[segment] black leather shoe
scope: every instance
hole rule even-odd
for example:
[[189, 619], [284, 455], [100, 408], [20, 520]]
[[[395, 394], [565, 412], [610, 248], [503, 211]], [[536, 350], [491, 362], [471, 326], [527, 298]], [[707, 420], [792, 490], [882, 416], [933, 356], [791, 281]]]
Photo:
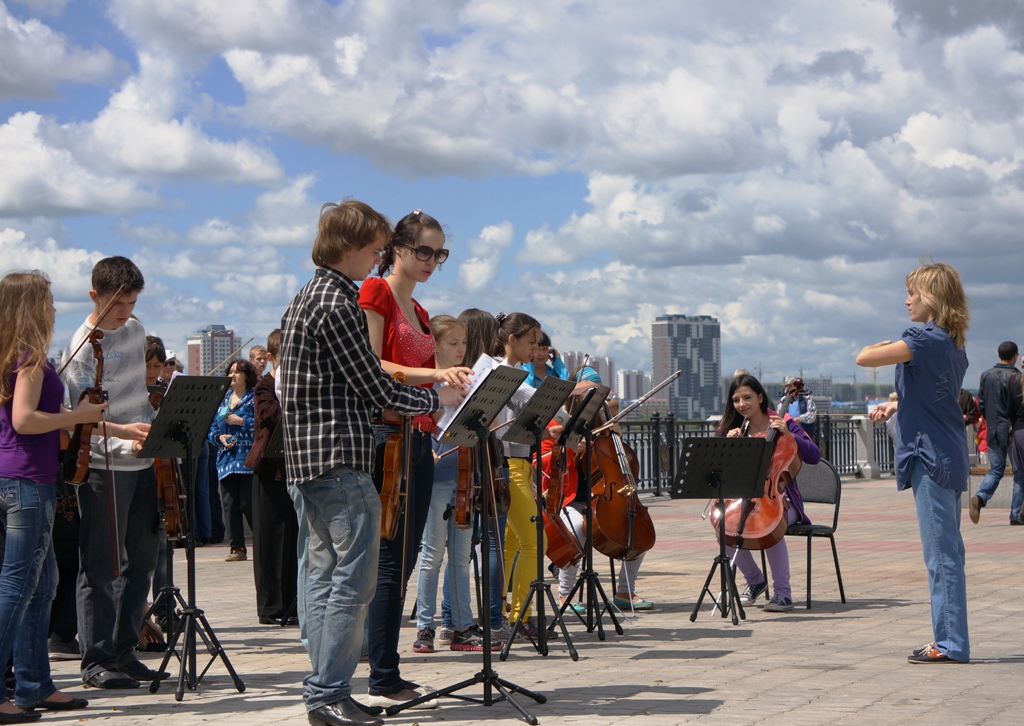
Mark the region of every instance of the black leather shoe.
[[21, 711], [16, 713], [8, 713], [0, 712], [0, 724], [16, 724], [27, 723], [41, 719], [41, 714], [33, 711]]
[[115, 670], [102, 670], [87, 678], [83, 678], [83, 682], [86, 687], [91, 687], [105, 689], [128, 689], [140, 687], [140, 682], [134, 678]]
[[385, 721], [365, 713], [360, 706], [349, 697], [333, 703], [323, 706], [308, 712], [308, 721], [313, 726], [382, 726]]
[[165, 679], [170, 678], [171, 673], [165, 672], [159, 672], [148, 667], [139, 661], [132, 661], [118, 666], [118, 670], [125, 675], [138, 681], [152, 681], [158, 679]]

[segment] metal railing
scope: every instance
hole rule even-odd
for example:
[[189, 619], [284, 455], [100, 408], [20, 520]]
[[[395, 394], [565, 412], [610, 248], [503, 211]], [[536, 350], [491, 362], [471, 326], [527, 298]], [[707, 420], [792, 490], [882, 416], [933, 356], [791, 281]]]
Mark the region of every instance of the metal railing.
[[[657, 495], [666, 494], [675, 478], [676, 469], [683, 440], [689, 437], [709, 437], [714, 435], [717, 423], [704, 421], [677, 421], [672, 414], [662, 417], [655, 413], [650, 420], [621, 422], [623, 440], [636, 452], [639, 464], [639, 488]], [[858, 424], [851, 416], [824, 414], [818, 417], [818, 426], [814, 437], [821, 450], [823, 457], [828, 459], [840, 474], [860, 474], [861, 463], [866, 457], [863, 452], [858, 452]], [[887, 435], [883, 424], [874, 424], [871, 438], [873, 442], [873, 458], [882, 472], [893, 473], [894, 451], [892, 441]]]

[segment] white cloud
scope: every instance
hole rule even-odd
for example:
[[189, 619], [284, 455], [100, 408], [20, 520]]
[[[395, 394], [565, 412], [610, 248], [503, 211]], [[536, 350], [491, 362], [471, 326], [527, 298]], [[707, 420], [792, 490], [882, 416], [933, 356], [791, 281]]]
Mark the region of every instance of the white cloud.
[[53, 124], [35, 112], [16, 113], [0, 129], [0, 155], [4, 160], [4, 173], [0, 175], [0, 215], [13, 216], [57, 215], [93, 213], [121, 213], [156, 204], [157, 196], [127, 178], [99, 173], [87, 167], [69, 150], [53, 140], [61, 132]]
[[468, 292], [475, 293], [486, 289], [498, 274], [503, 249], [507, 248], [512, 244], [514, 237], [514, 226], [507, 220], [498, 224], [485, 227], [476, 239], [467, 243], [472, 256], [459, 264], [459, 279], [461, 284]]
[[77, 248], [61, 248], [53, 238], [35, 239], [22, 230], [8, 227], [0, 229], [0, 274], [18, 270], [39, 269], [50, 277], [55, 300], [60, 310], [67, 304], [78, 304], [88, 300], [87, 294], [91, 287], [91, 273], [93, 265], [105, 255], [98, 252]]
[[[30, 19], [23, 22], [11, 15], [6, 5], [0, 2], [0, 99], [15, 97], [44, 97], [56, 95], [56, 83], [67, 81], [78, 83], [97, 83], [109, 77], [118, 66], [116, 58], [104, 48], [85, 49], [69, 43], [65, 37], [37, 19]], [[62, 10], [66, 0], [46, 0], [27, 4], [37, 11], [56, 12]]]
[[193, 118], [174, 118], [181, 104], [182, 79], [179, 68], [173, 61], [143, 52], [139, 57], [139, 73], [126, 81], [94, 121], [79, 125], [67, 125], [68, 144], [82, 157], [98, 168], [106, 168], [113, 172], [144, 176], [195, 176], [211, 179], [250, 183], [268, 183], [281, 179], [281, 170], [272, 153], [247, 141], [227, 142], [206, 136]]

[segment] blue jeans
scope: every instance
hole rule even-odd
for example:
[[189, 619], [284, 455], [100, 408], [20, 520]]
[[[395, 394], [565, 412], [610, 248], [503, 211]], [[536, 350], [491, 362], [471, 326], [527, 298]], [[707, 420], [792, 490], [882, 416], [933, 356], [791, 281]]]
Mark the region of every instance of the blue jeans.
[[369, 474], [340, 466], [316, 479], [298, 484], [309, 529], [308, 550], [308, 579], [300, 589], [307, 589], [305, 620], [312, 671], [304, 680], [304, 700], [308, 711], [333, 703], [352, 695], [351, 679], [359, 660], [364, 620], [374, 593], [378, 567], [381, 509], [380, 500]]
[[935, 647], [953, 660], [969, 662], [970, 654], [965, 567], [965, 550], [960, 531], [961, 509], [961, 493], [942, 487], [929, 477], [918, 459], [912, 466], [910, 477], [914, 495], [925, 563], [927, 568], [930, 594], [933, 632]]
[[6, 531], [6, 545], [0, 577], [0, 663], [8, 663], [13, 651], [16, 681], [15, 704], [22, 707], [40, 702], [54, 693], [57, 689], [50, 677], [47, 642], [51, 603], [55, 594], [57, 578], [56, 561], [52, 544], [52, 528], [55, 510], [55, 490], [53, 484], [41, 484], [25, 479], [1, 478], [0, 483], [0, 519]]
[[1007, 454], [1007, 447], [1005, 443], [988, 440], [988, 458], [990, 469], [986, 474], [977, 492], [977, 496], [984, 502], [988, 501], [994, 494], [1004, 474]]
[[504, 615], [506, 579], [507, 575], [504, 569], [504, 535], [507, 523], [507, 515], [502, 515], [496, 519], [489, 519], [492, 528], [489, 537], [489, 558], [488, 565], [489, 569], [490, 599], [490, 610], [491, 628], [502, 628]]
[[115, 550], [119, 558], [120, 576], [115, 576], [111, 541], [112, 525], [109, 514], [106, 471], [91, 469], [88, 481], [77, 489], [82, 523], [79, 530], [80, 565], [77, 599], [80, 643], [82, 650], [81, 674], [85, 681], [103, 670], [116, 670], [118, 666], [137, 661], [135, 650], [156, 563], [159, 540], [163, 535], [158, 529], [156, 471], [151, 467], [138, 471], [109, 471], [115, 497], [117, 518]]
[[454, 515], [444, 519], [445, 512], [455, 502], [456, 480], [443, 482], [435, 481], [420, 550], [420, 559], [417, 583], [417, 629], [434, 628], [437, 597], [437, 587], [443, 558], [447, 545], [448, 559], [445, 572], [444, 599], [451, 606], [443, 609], [442, 625], [461, 631], [473, 625], [472, 602], [469, 581], [469, 565], [473, 530], [456, 528]]
[[309, 567], [308, 558], [308, 544], [310, 536], [309, 524], [305, 514], [305, 501], [302, 493], [296, 486], [288, 486], [288, 492], [293, 501], [298, 521], [297, 553], [298, 559], [297, 592], [297, 610], [296, 614], [299, 622], [300, 638], [302, 644], [308, 653], [309, 647], [306, 620], [306, 584], [308, 580]]
[[[379, 539], [379, 558], [376, 590], [368, 619], [367, 643], [370, 666], [368, 692], [372, 695], [389, 695], [405, 688], [400, 674], [398, 645], [403, 615], [402, 589], [414, 569], [431, 501], [434, 466], [433, 453], [429, 433], [413, 432], [411, 495], [407, 500], [407, 508], [398, 525], [399, 533], [394, 540]], [[377, 465], [375, 470], [381, 477], [383, 470], [382, 462], [386, 441], [397, 428], [389, 426], [374, 426], [377, 443]], [[403, 563], [404, 520], [411, 510], [412, 515], [410, 519]]]

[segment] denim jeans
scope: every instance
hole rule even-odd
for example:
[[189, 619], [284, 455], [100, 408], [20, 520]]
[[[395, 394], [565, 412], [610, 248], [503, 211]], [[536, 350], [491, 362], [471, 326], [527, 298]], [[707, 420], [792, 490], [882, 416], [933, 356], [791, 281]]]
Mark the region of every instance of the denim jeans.
[[442, 562], [446, 548], [448, 553], [447, 565], [445, 570], [444, 599], [450, 605], [443, 609], [442, 625], [461, 631], [473, 625], [472, 601], [469, 580], [469, 564], [472, 545], [472, 529], [460, 529], [455, 526], [454, 515], [444, 519], [445, 512], [455, 502], [456, 480], [443, 482], [435, 481], [420, 550], [420, 560], [417, 581], [417, 629], [434, 628], [437, 599], [437, 587]]
[[380, 499], [368, 474], [348, 468], [340, 467], [314, 479], [298, 485], [309, 530], [307, 563], [308, 578], [299, 591], [306, 589], [305, 620], [312, 671], [304, 680], [304, 700], [308, 711], [333, 703], [352, 695], [351, 679], [359, 660], [364, 620], [374, 593], [378, 566], [381, 508]]
[[79, 532], [80, 564], [77, 601], [80, 639], [82, 651], [81, 673], [85, 681], [103, 670], [116, 670], [118, 666], [137, 661], [135, 650], [157, 557], [159, 539], [164, 536], [158, 529], [156, 471], [151, 467], [138, 471], [109, 471], [115, 497], [117, 518], [116, 538], [120, 575], [115, 577], [111, 538], [112, 526], [109, 514], [107, 472], [91, 468], [88, 481], [77, 489], [82, 523]]
[[295, 486], [288, 486], [288, 492], [293, 502], [298, 522], [297, 552], [298, 564], [296, 614], [299, 622], [300, 638], [302, 644], [308, 653], [309, 647], [306, 620], [306, 584], [308, 580], [309, 567], [308, 554], [308, 544], [310, 536], [309, 524], [305, 512], [305, 500], [301, 491]]
[[988, 457], [990, 468], [986, 474], [976, 494], [983, 502], [987, 502], [994, 494], [1004, 474], [1007, 454], [1007, 447], [1005, 443], [988, 440]]
[[2, 478], [0, 482], [0, 519], [6, 531], [6, 544], [0, 576], [0, 663], [8, 663], [13, 651], [16, 681], [15, 704], [22, 707], [43, 701], [57, 690], [50, 676], [47, 643], [50, 608], [56, 589], [56, 563], [52, 542], [52, 528], [55, 510], [55, 490], [53, 484], [41, 484], [25, 479]]
[[504, 568], [504, 536], [507, 524], [507, 514], [500, 516], [496, 519], [489, 519], [491, 526], [491, 531], [489, 535], [489, 556], [488, 560], [490, 592], [490, 616], [492, 628], [500, 628], [503, 623], [505, 611], [507, 580], [507, 573]]
[[968, 633], [968, 614], [965, 569], [965, 550], [960, 531], [961, 509], [961, 493], [940, 486], [929, 477], [918, 459], [912, 466], [910, 477], [914, 494], [924, 558], [927, 567], [931, 606], [933, 635], [936, 648], [954, 660], [966, 662], [970, 660], [970, 647]]
[[[400, 673], [398, 645], [403, 615], [402, 591], [415, 567], [432, 495], [434, 460], [429, 434], [413, 431], [411, 495], [407, 500], [407, 507], [398, 524], [399, 533], [394, 540], [379, 539], [379, 558], [376, 589], [368, 619], [367, 643], [370, 666], [368, 690], [371, 695], [388, 695], [404, 689]], [[385, 443], [396, 428], [389, 426], [374, 426], [377, 443], [377, 465], [375, 471], [382, 477], [382, 465]], [[405, 542], [404, 567], [403, 572], [403, 547], [405, 520], [410, 512], [408, 538]]]

